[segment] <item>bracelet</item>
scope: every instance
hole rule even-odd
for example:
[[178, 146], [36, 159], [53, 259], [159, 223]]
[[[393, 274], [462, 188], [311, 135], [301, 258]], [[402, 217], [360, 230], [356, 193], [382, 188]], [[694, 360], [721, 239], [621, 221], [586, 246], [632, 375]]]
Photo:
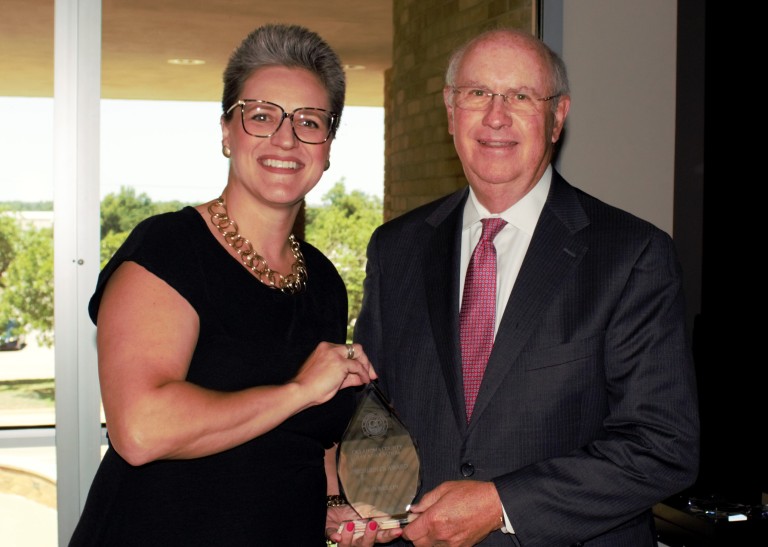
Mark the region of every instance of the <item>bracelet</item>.
[[345, 497], [342, 495], [335, 494], [337, 495], [326, 495], [327, 503], [327, 507], [336, 507], [341, 506], [349, 504], [348, 503]]

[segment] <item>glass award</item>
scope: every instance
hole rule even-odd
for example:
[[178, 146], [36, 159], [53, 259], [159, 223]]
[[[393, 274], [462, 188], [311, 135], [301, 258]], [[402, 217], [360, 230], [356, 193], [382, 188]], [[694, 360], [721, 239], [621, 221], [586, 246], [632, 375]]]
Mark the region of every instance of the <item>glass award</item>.
[[[365, 386], [362, 397], [341, 441], [337, 454], [337, 471], [342, 490], [351, 507], [364, 519], [375, 519], [382, 529], [402, 527], [412, 520], [409, 508], [419, 489], [421, 482], [420, 459], [416, 444], [410, 433], [397, 415], [393, 407], [375, 383], [371, 382]], [[364, 531], [365, 522], [357, 523], [356, 533]]]

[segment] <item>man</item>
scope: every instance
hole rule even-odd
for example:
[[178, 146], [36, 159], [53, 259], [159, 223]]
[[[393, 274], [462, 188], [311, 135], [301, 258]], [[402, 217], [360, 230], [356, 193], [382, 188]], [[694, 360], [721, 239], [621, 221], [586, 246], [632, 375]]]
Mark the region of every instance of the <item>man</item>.
[[[694, 370], [686, 333], [681, 275], [671, 239], [666, 233], [571, 186], [549, 165], [571, 104], [567, 76], [562, 60], [537, 38], [517, 30], [494, 30], [476, 37], [451, 57], [443, 93], [450, 131], [470, 186], [390, 221], [375, 231], [369, 244], [364, 303], [354, 333], [378, 371], [379, 381], [418, 444], [422, 463], [422, 489], [412, 511], [418, 518], [404, 528], [402, 538], [418, 546], [496, 546], [551, 547], [575, 545], [609, 547], [656, 546], [651, 506], [693, 484], [698, 470], [699, 430]], [[486, 365], [480, 353], [482, 336], [464, 340], [470, 309], [470, 259], [483, 230], [482, 218], [504, 219], [491, 245], [496, 251], [495, 296], [479, 309], [490, 313], [492, 349]], [[470, 393], [473, 380], [461, 368], [480, 359], [477, 396]]]

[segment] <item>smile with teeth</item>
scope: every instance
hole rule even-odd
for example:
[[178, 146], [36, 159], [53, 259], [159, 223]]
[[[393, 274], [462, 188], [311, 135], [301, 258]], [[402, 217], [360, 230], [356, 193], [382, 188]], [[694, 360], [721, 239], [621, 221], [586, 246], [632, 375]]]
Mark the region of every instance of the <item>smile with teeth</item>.
[[272, 159], [266, 159], [262, 161], [263, 165], [269, 167], [285, 169], [294, 169], [294, 170], [299, 168], [299, 164], [294, 161], [288, 161]]
[[482, 145], [486, 146], [497, 147], [505, 147], [509, 146], [513, 144], [513, 141], [493, 141], [479, 140], [478, 142]]

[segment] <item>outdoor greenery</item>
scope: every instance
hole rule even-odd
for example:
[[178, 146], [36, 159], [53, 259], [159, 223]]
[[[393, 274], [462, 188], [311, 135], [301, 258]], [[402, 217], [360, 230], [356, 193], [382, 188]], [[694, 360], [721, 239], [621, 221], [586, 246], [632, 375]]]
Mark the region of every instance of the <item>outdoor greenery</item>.
[[358, 191], [346, 192], [343, 179], [331, 188], [323, 197], [323, 207], [308, 207], [306, 213], [306, 239], [325, 253], [338, 269], [346, 284], [349, 302], [349, 322], [347, 332], [348, 341], [352, 341], [352, 330], [361, 308], [366, 259], [366, 247], [372, 232], [383, 220], [381, 199], [377, 196], [370, 196]]
[[53, 379], [26, 379], [24, 380], [10, 380], [0, 382], [0, 409], [25, 408], [32, 406], [39, 405], [52, 406], [55, 401], [55, 383]]
[[[22, 227], [14, 216], [3, 212], [30, 210], [51, 210], [51, 203], [36, 204], [37, 208], [30, 208], [30, 204], [10, 203], [0, 203], [0, 320], [13, 317], [19, 321], [23, 331], [37, 333], [39, 343], [49, 346], [53, 345], [53, 228]], [[324, 196], [321, 206], [308, 206], [305, 212], [305, 239], [323, 251], [334, 262], [345, 282], [349, 296], [349, 313], [348, 338], [351, 339], [352, 329], [359, 312], [362, 299], [362, 284], [365, 273], [365, 249], [371, 233], [383, 221], [381, 198], [356, 191], [346, 192], [343, 178]], [[186, 204], [180, 201], [154, 202], [145, 194], [136, 195], [134, 188], [122, 187], [119, 193], [105, 196], [101, 204], [101, 266], [105, 264], [139, 221], [151, 215], [180, 209]]]
[[0, 243], [5, 239], [10, 242], [10, 259], [0, 275], [0, 326], [4, 327], [6, 321], [12, 319], [18, 321], [19, 325], [15, 330], [23, 332], [36, 331], [41, 344], [51, 346], [53, 341], [53, 228], [20, 228], [14, 219], [11, 223], [5, 222], [7, 218], [0, 217]]
[[7, 271], [16, 254], [16, 247], [14, 244], [14, 235], [17, 231], [16, 222], [11, 216], [0, 216], [0, 290], [4, 287], [5, 277], [1, 273]]

